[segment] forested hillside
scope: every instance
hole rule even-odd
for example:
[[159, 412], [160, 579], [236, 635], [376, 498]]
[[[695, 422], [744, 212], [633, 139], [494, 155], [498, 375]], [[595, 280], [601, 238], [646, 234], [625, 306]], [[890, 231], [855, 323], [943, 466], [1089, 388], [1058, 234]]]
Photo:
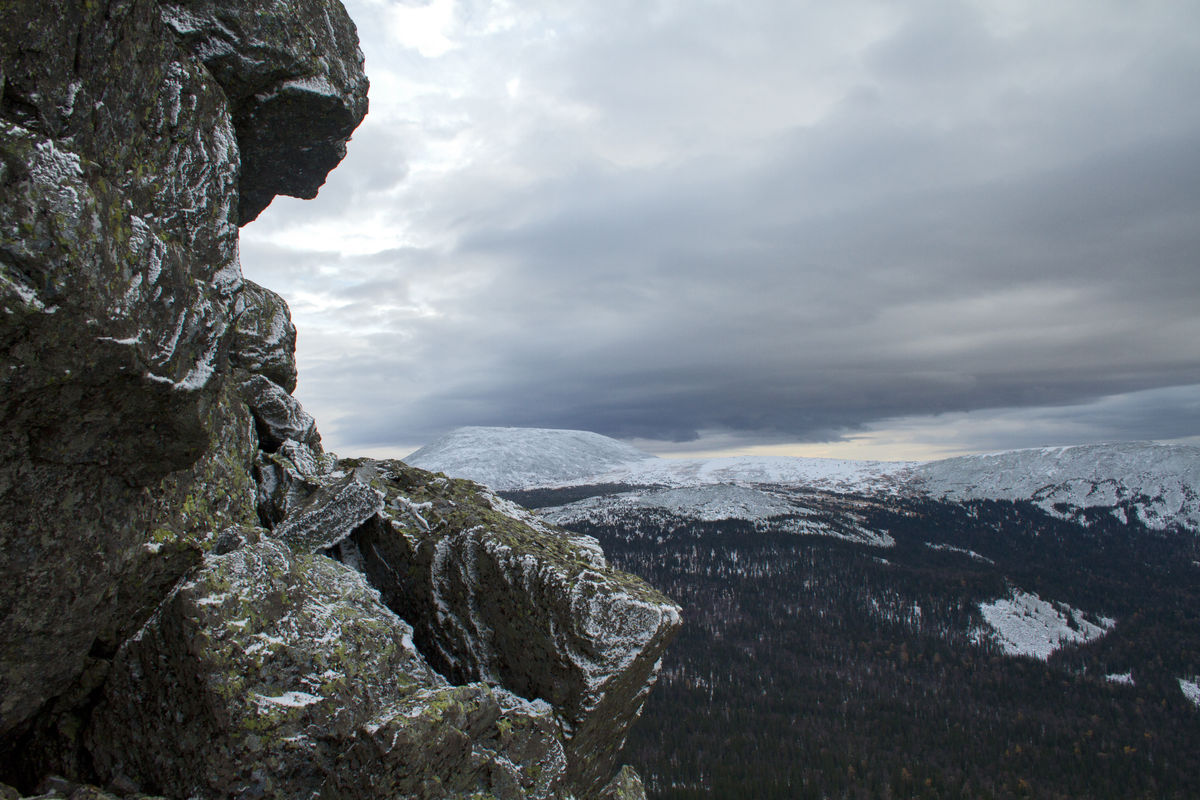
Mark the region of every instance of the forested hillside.
[[[814, 495], [811, 505], [835, 524], [850, 510], [863, 526], [891, 536], [894, 547], [870, 547], [823, 536], [802, 536], [743, 521], [696, 522], [648, 514], [603, 524], [577, 523], [575, 529], [598, 537], [612, 561], [658, 585], [686, 609], [684, 629], [666, 657], [660, 681], [626, 750], [656, 798], [928, 797], [937, 798], [1200, 797], [1200, 710], [1182, 693], [1180, 680], [1200, 674], [1200, 560], [1193, 535], [1121, 522], [1122, 514], [1096, 508], [1085, 526], [1052, 517], [1032, 504], [1003, 501], [946, 502]], [[1065, 624], [1106, 634], [1085, 644], [1058, 649], [1046, 660], [1006, 655], [979, 607], [1020, 591], [1079, 611]], [[533, 506], [563, 503], [568, 496], [539, 491], [518, 497]]]

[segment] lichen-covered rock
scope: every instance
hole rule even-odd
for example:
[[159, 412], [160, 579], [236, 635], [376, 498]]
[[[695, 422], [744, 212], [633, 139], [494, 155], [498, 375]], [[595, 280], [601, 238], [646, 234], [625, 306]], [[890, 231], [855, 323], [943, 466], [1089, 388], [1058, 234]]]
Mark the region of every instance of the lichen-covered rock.
[[[663, 648], [678, 624], [678, 609], [639, 581], [609, 569], [594, 540], [550, 528], [469, 484], [446, 481], [392, 462], [341, 463], [323, 452], [314, 422], [295, 399], [295, 331], [282, 298], [241, 279], [236, 230], [280, 193], [311, 196], [344, 151], [345, 140], [366, 111], [366, 83], [353, 27], [338, 0], [6, 0], [0, 4], [0, 643], [0, 780], [43, 797], [106, 800], [157, 791], [174, 798], [592, 798], [610, 782], [626, 728], [637, 714]], [[435, 666], [417, 651], [410, 626], [382, 603], [363, 575], [383, 585], [390, 605], [408, 615]]]
[[[187, 520], [241, 513], [239, 502], [218, 490], [215, 505], [191, 483], [202, 474], [230, 490], [247, 476], [237, 434], [246, 412], [229, 405], [221, 368], [230, 305], [241, 279], [235, 249], [238, 151], [225, 96], [201, 63], [179, 50], [151, 0], [87, 4], [12, 0], [0, 4], [0, 329], [0, 642], [0, 750], [47, 700], [65, 691], [86, 666], [88, 653], [133, 625], [147, 598], [142, 579], [147, 545], [193, 539]], [[150, 592], [169, 584], [194, 558], [165, 545], [151, 572]]]
[[233, 333], [230, 344], [230, 352], [233, 365], [252, 373], [264, 376], [290, 393], [295, 390], [297, 382], [297, 370], [295, 361], [296, 331], [286, 302], [276, 293], [246, 279], [234, 307]]
[[621, 768], [616, 775], [598, 796], [598, 800], [646, 800], [645, 788], [639, 775], [627, 765]]
[[368, 86], [355, 27], [340, 3], [323, 0], [239, 0], [161, 0], [163, 17], [185, 43], [212, 71], [230, 99], [242, 157], [239, 223], [253, 221], [277, 194], [313, 198], [330, 170], [345, 156], [345, 142], [366, 114]]
[[67, 481], [61, 470], [33, 465], [25, 475], [61, 489], [55, 516], [41, 516], [50, 499], [29, 496], [25, 503], [39, 514], [29, 514], [29, 527], [15, 532], [17, 544], [0, 549], [0, 563], [12, 580], [0, 586], [4, 598], [3, 699], [5, 715], [24, 709], [42, 712], [31, 724], [14, 724], [12, 741], [24, 747], [11, 755], [0, 754], [30, 782], [47, 771], [71, 773], [78, 756], [75, 732], [86, 717], [88, 698], [105, 677], [109, 656], [141, 625], [182, 574], [200, 563], [204, 553], [215, 545], [214, 532], [230, 524], [256, 523], [255, 486], [250, 470], [256, 447], [253, 422], [231, 388], [219, 389], [207, 425], [212, 432], [207, 451], [192, 468], [172, 473], [151, 487], [131, 487], [118, 477], [81, 469], [77, 481]]
[[452, 687], [426, 664], [412, 642], [410, 627], [379, 602], [378, 595], [357, 572], [323, 556], [297, 555], [279, 541], [266, 538], [222, 556], [210, 555], [199, 573], [176, 589], [143, 629], [120, 649], [86, 738], [100, 777], [182, 798], [306, 798], [453, 797], [479, 792], [498, 798], [551, 797], [562, 779], [565, 763], [549, 707], [510, 698], [481, 684]]
[[23, 797], [16, 790], [0, 784], [0, 800], [167, 800], [164, 798], [138, 793], [123, 796], [106, 791], [98, 787], [80, 783], [58, 776], [50, 776], [40, 781], [36, 789], [36, 794]]
[[665, 647], [680, 625], [679, 608], [635, 577], [611, 569], [595, 540], [549, 526], [468, 481], [449, 480], [393, 461], [367, 462], [343, 461], [346, 470], [371, 463], [387, 498], [384, 511], [357, 530], [351, 539], [370, 582], [381, 589], [384, 602], [415, 626], [417, 641], [435, 666], [458, 681], [483, 680], [499, 684], [519, 695], [548, 701], [559, 715], [567, 740], [570, 785], [583, 797], [594, 796], [612, 777], [628, 726], [636, 719]]

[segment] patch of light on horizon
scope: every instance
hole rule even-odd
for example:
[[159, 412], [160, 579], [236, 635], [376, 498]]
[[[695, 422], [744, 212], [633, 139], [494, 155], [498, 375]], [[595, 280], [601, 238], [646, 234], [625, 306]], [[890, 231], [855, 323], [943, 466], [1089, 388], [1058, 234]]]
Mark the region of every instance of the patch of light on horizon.
[[[890, 461], [925, 461], [1008, 450], [1129, 440], [1114, 435], [1115, 427], [1106, 427], [1093, 421], [1097, 416], [1122, 412], [1133, 420], [1143, 413], [1155, 413], [1137, 405], [1141, 402], [1152, 403], [1157, 398], [1170, 404], [1170, 395], [1200, 394], [1200, 384], [1119, 394], [1072, 406], [984, 409], [973, 411], [891, 418], [866, 425], [861, 431], [847, 432], [842, 439], [823, 442], [779, 442], [757, 445], [750, 436], [731, 432], [704, 432], [695, 442], [677, 443], [653, 440], [634, 440], [632, 444], [657, 456], [671, 458], [710, 458], [734, 456], [781, 456]], [[1154, 440], [1161, 443], [1200, 446], [1200, 434]]]

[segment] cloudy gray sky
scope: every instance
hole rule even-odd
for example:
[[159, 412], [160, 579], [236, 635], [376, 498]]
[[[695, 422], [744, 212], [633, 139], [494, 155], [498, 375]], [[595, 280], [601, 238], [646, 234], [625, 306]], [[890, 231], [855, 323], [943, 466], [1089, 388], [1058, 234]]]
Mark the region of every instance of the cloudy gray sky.
[[1200, 4], [1170, 0], [807, 1], [801, 0], [432, 0], [350, 0], [372, 81], [370, 114], [316, 201], [279, 200], [242, 234], [245, 274], [288, 298], [299, 329], [300, 399], [318, 418], [327, 445], [342, 454], [402, 455], [460, 424], [587, 428], [665, 454], [736, 451], [897, 458], [1088, 441], [1197, 438], [1200, 422]]

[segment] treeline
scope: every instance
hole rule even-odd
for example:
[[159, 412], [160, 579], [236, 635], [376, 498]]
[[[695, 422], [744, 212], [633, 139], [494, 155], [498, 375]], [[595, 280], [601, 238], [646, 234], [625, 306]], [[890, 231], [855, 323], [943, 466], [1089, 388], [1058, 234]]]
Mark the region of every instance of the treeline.
[[[614, 564], [642, 576], [685, 606], [685, 627], [665, 658], [662, 675], [628, 744], [626, 756], [642, 773], [654, 798], [1079, 798], [1183, 798], [1200, 796], [1200, 713], [1179, 691], [1177, 677], [1200, 674], [1200, 593], [1193, 537], [1155, 533], [1098, 512], [1086, 527], [1051, 517], [1029, 503], [897, 501], [853, 505], [865, 528], [886, 531], [896, 540], [895, 548], [871, 548], [826, 538], [757, 530], [747, 523], [580, 525], [575, 529], [598, 537]], [[1057, 652], [1048, 663], [1006, 656], [986, 637], [978, 603], [1006, 595], [1012, 586], [1120, 620], [1104, 640]], [[1111, 682], [1105, 674], [1132, 672], [1134, 687]], [[938, 543], [980, 554], [993, 563], [950, 549], [928, 547]], [[822, 499], [831, 513], [847, 501], [832, 496]]]

